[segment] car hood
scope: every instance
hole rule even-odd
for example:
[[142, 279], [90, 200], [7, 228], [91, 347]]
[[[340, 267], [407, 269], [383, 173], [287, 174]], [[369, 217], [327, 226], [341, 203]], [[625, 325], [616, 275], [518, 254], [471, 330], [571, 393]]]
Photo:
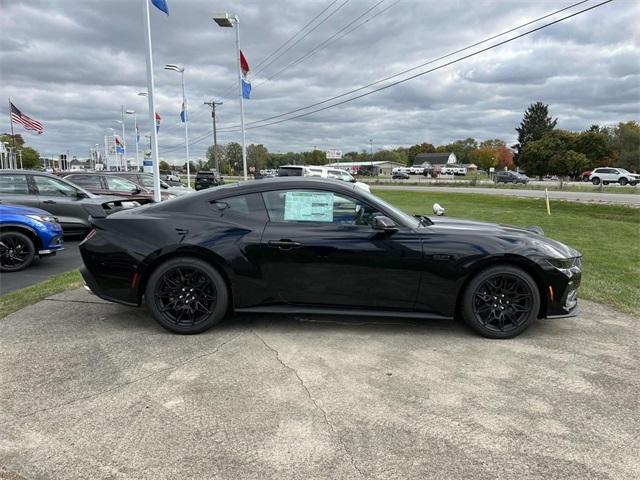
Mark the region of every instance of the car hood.
[[40, 215], [48, 216], [52, 215], [48, 212], [38, 208], [28, 207], [19, 205], [9, 204], [0, 204], [0, 215]]
[[427, 228], [434, 228], [452, 233], [456, 231], [460, 233], [465, 232], [471, 235], [489, 236], [506, 240], [511, 242], [515, 239], [519, 240], [519, 243], [526, 243], [534, 250], [546, 256], [553, 258], [571, 258], [581, 256], [581, 253], [569, 246], [545, 236], [541, 228], [537, 226], [533, 226], [524, 228], [508, 225], [474, 221], [441, 216], [426, 216], [434, 224]]

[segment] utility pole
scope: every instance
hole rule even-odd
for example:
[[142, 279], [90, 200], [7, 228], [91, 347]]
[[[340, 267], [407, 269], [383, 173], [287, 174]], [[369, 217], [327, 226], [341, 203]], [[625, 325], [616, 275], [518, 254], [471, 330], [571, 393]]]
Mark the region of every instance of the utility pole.
[[373, 140], [371, 138], [370, 140], [370, 157], [371, 173], [372, 177], [373, 175], [374, 167], [373, 162], [372, 145]]
[[216, 102], [213, 100], [210, 102], [204, 102], [204, 104], [210, 106], [212, 110], [212, 122], [213, 128], [214, 148], [213, 153], [215, 165], [215, 168], [218, 173], [220, 172], [219, 167], [219, 162], [217, 148], [217, 139], [216, 122], [216, 118], [215, 113], [217, 104], [222, 106], [223, 102]]

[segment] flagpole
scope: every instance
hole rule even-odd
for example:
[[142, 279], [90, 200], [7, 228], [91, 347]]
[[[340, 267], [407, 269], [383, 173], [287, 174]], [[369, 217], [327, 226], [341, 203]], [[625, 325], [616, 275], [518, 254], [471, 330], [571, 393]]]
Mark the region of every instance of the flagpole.
[[136, 156], [136, 171], [140, 171], [139, 158], [139, 139], [137, 121], [137, 115], [134, 111], [134, 132], [135, 136]]
[[9, 152], [9, 168], [14, 168], [13, 164], [15, 163], [15, 156], [12, 160], [12, 156], [16, 150], [15, 139], [13, 124], [11, 113], [11, 108], [12, 104], [10, 98], [8, 98], [9, 104], [9, 114], [11, 127], [12, 147], [12, 151]]
[[185, 91], [184, 68], [183, 66], [181, 73], [182, 87], [183, 102], [184, 120], [185, 144], [186, 155], [187, 169], [187, 186], [191, 189], [190, 172], [190, 160], [189, 151], [188, 128], [188, 122], [187, 103]]
[[240, 100], [240, 106], [242, 141], [242, 151], [243, 167], [244, 181], [248, 180], [247, 173], [246, 144], [245, 138], [244, 115], [243, 93], [242, 78], [241, 63], [240, 36], [239, 29], [240, 29], [238, 16], [235, 16], [236, 43], [238, 67], [238, 81]]
[[154, 199], [157, 203], [161, 201], [158, 146], [155, 116], [154, 89], [153, 64], [151, 34], [149, 6], [149, 0], [143, 0], [145, 7], [145, 14], [146, 58], [146, 68], [147, 72], [149, 117], [151, 126], [152, 156], [152, 164], [154, 183]]

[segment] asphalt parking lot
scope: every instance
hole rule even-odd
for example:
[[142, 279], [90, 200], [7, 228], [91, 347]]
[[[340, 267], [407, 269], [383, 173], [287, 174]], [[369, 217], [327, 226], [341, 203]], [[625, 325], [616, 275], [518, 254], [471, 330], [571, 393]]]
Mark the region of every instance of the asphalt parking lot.
[[65, 238], [65, 248], [54, 256], [49, 256], [41, 259], [36, 258], [30, 267], [17, 272], [3, 273], [0, 276], [0, 295], [44, 281], [57, 274], [77, 269], [82, 266], [82, 260], [78, 246], [80, 239], [69, 240]]
[[456, 322], [352, 319], [320, 317], [243, 316], [233, 318], [200, 336], [175, 336], [164, 331], [142, 310], [106, 303], [80, 289], [58, 295], [0, 320], [0, 470], [27, 478], [117, 478], [121, 479], [204, 478], [252, 479], [453, 478], [637, 478], [640, 466], [638, 324], [635, 319], [591, 302], [583, 302], [581, 316], [572, 319], [540, 321], [517, 339], [496, 342], [478, 337]]

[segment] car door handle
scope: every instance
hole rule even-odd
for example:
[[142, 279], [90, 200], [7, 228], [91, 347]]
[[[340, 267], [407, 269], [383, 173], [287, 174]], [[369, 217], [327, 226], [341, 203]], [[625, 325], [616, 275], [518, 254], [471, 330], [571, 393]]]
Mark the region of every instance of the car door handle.
[[285, 239], [279, 240], [272, 240], [268, 241], [268, 246], [274, 248], [278, 248], [282, 250], [289, 250], [295, 248], [299, 248], [301, 245], [301, 243]]
[[54, 204], [57, 203], [53, 200], [44, 200], [43, 203], [46, 204]]

